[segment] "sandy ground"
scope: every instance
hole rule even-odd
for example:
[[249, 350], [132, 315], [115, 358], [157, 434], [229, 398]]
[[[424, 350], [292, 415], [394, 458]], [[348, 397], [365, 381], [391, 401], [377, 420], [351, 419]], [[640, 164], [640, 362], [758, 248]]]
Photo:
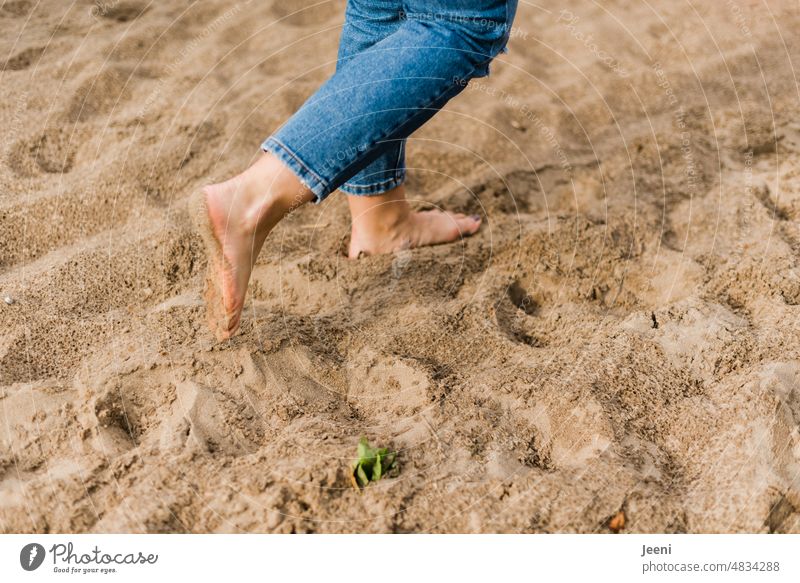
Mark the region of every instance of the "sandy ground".
[[[343, 2], [190, 2], [6, 0], [0, 4], [0, 295], [15, 301], [0, 304], [0, 532], [609, 532], [624, 512], [626, 532], [800, 532], [800, 147], [797, 2], [628, 0], [521, 3], [509, 52], [409, 142], [410, 191], [424, 204], [487, 216], [480, 235], [460, 243], [353, 261], [344, 258], [350, 223], [343, 195], [300, 210], [274, 232], [259, 260], [241, 336], [216, 347], [204, 325], [200, 291], [205, 259], [186, 212], [186, 198], [199, 186], [239, 171], [258, 155], [258, 146], [334, 69]], [[358, 494], [349, 484], [348, 469], [360, 435], [399, 451], [399, 472]]]

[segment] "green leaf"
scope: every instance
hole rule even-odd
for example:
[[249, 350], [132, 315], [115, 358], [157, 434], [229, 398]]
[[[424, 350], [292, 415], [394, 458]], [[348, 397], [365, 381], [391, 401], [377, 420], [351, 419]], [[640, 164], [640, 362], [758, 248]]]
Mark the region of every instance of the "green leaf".
[[396, 452], [390, 452], [388, 448], [372, 448], [366, 438], [362, 436], [359, 441], [357, 449], [358, 458], [352, 462], [352, 468], [354, 480], [360, 488], [366, 487], [370, 481], [378, 481], [385, 475], [387, 471], [393, 467], [396, 459]]
[[362, 488], [366, 487], [369, 482], [369, 479], [366, 474], [363, 466], [359, 465], [357, 469], [356, 476], [360, 485]]
[[370, 456], [369, 452], [370, 448], [366, 437], [361, 437], [358, 446], [358, 462], [362, 461]]

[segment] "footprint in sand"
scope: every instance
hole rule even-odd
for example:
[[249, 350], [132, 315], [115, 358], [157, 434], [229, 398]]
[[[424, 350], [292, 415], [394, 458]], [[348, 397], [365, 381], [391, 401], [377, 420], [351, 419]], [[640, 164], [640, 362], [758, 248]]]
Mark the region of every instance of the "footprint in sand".
[[65, 112], [66, 119], [71, 123], [87, 121], [99, 115], [111, 113], [130, 97], [131, 91], [131, 78], [134, 70], [124, 67], [116, 66], [106, 68], [96, 75], [84, 81], [77, 90], [70, 101]]
[[93, 16], [123, 23], [132, 21], [138, 18], [149, 9], [147, 4], [140, 2], [132, 2], [128, 1], [116, 2], [112, 0], [106, 2], [102, 1], [96, 2], [91, 11]]
[[83, 422], [84, 427], [94, 431], [98, 439], [97, 445], [107, 453], [121, 453], [149, 442], [159, 426], [163, 423], [164, 412], [173, 395], [168, 381], [160, 378], [161, 372], [142, 369], [133, 372], [122, 363], [114, 364], [110, 370], [100, 365], [98, 360], [98, 371], [91, 373], [80, 383], [86, 388], [82, 398], [91, 404]]
[[192, 381], [186, 381], [176, 386], [176, 398], [172, 406], [172, 415], [162, 429], [159, 444], [163, 452], [178, 452], [184, 449], [209, 453], [219, 452], [229, 455], [238, 456], [253, 452], [257, 449], [263, 433], [260, 420], [254, 412], [237, 399], [233, 399], [225, 394]]
[[534, 171], [524, 170], [512, 170], [501, 175], [497, 175], [494, 171], [489, 175], [479, 176], [464, 188], [455, 193], [448, 193], [449, 204], [453, 205], [453, 210], [467, 214], [486, 214], [491, 217], [496, 214], [513, 215], [530, 212], [543, 206], [543, 197], [540, 190], [540, 180]]
[[5, 70], [18, 71], [26, 69], [38, 60], [45, 51], [45, 47], [31, 47], [23, 50], [7, 60], [4, 67]]
[[514, 281], [505, 291], [504, 297], [495, 307], [495, 318], [498, 328], [509, 338], [515, 342], [538, 348], [545, 347], [546, 343], [534, 330], [536, 322], [535, 318], [540, 310], [540, 302], [533, 298], [522, 286], [519, 281]]
[[14, 17], [20, 17], [27, 16], [32, 10], [34, 3], [30, 0], [16, 0], [3, 3], [0, 9], [0, 14], [7, 15]]
[[20, 140], [12, 147], [8, 155], [7, 163], [17, 175], [30, 177], [40, 173], [63, 174], [68, 172], [72, 169], [76, 153], [84, 140], [84, 136], [82, 132], [73, 128], [56, 127], [47, 129], [42, 133], [32, 138]]
[[418, 414], [431, 404], [429, 393], [432, 389], [429, 374], [413, 360], [401, 358], [395, 355], [376, 352], [370, 349], [365, 349], [351, 357], [348, 368], [349, 374], [348, 401], [371, 417], [391, 423]]

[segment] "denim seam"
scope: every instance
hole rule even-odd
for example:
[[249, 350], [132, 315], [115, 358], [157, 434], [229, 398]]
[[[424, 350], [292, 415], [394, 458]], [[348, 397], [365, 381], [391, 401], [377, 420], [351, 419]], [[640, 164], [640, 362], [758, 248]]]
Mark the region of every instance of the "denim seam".
[[505, 31], [502, 39], [503, 43], [497, 54], [501, 52], [507, 52], [507, 45], [510, 40], [510, 35], [513, 23], [514, 22], [510, 22], [509, 9], [509, 4], [510, 0], [506, 0], [505, 5], [505, 14], [504, 25]]
[[349, 187], [356, 188], [362, 188], [379, 187], [394, 181], [396, 180], [396, 175], [394, 177], [379, 181], [371, 183], [365, 184], [357, 184], [349, 182], [344, 183]]
[[390, 189], [389, 187], [394, 188], [400, 185], [405, 180], [406, 174], [405, 169], [401, 167], [401, 162], [405, 148], [405, 140], [403, 140], [398, 150], [398, 156], [394, 165], [394, 176], [388, 179], [366, 184], [356, 184], [351, 182], [347, 182], [340, 187], [341, 190], [350, 194], [379, 194], [385, 192]]
[[395, 164], [395, 177], [398, 181], [405, 179], [405, 169], [401, 167], [401, 160], [402, 160], [405, 148], [405, 141], [402, 141], [399, 149], [398, 156], [397, 160]]
[[510, 34], [510, 24], [508, 23], [509, 17], [509, 0], [504, 1], [505, 15], [503, 27], [505, 29], [502, 37], [493, 43], [489, 57], [483, 64], [486, 66], [487, 76], [490, 76], [490, 66], [495, 59], [503, 51], [509, 40]]
[[376, 195], [381, 194], [398, 186], [404, 182], [406, 172], [400, 171], [393, 178], [367, 185], [357, 185], [349, 183], [343, 184], [339, 189], [348, 194], [355, 195]]
[[304, 162], [285, 144], [279, 139], [272, 136], [267, 141], [271, 140], [284, 149], [293, 158], [303, 167], [303, 169], [309, 173], [318, 181], [323, 185], [327, 187], [328, 186], [328, 182], [311, 169], [308, 165]]
[[268, 151], [278, 156], [316, 196], [318, 201], [321, 201], [329, 186], [327, 181], [322, 178], [305, 163], [287, 146], [280, 139], [271, 136], [264, 141], [261, 147], [262, 151]]

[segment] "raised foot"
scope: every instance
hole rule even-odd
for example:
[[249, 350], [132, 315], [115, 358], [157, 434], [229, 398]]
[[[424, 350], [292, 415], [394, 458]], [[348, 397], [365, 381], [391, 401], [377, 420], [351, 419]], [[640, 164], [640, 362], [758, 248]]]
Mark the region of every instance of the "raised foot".
[[205, 187], [191, 197], [189, 209], [206, 248], [209, 260], [204, 294], [206, 302], [208, 323], [218, 340], [228, 339], [236, 333], [239, 327], [247, 289], [255, 261], [269, 233], [286, 214], [313, 199], [314, 195], [282, 162], [270, 154], [265, 153], [243, 173], [227, 181]]
[[256, 232], [241, 228], [241, 224], [232, 215], [235, 186], [224, 183], [203, 188], [193, 195], [190, 202], [193, 219], [204, 243], [208, 259], [204, 290], [207, 322], [218, 341], [230, 338], [238, 331], [247, 288], [255, 257], [261, 247], [255, 248]]

